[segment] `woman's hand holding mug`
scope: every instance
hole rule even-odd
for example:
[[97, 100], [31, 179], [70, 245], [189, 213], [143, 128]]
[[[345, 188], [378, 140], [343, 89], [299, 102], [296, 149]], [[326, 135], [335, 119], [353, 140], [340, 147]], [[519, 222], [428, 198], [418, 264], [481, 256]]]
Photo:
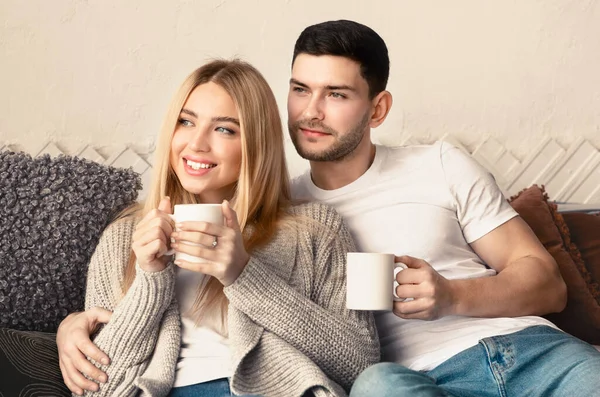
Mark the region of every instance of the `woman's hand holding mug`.
[[224, 286], [228, 286], [234, 282], [244, 269], [250, 258], [244, 247], [242, 235], [236, 213], [225, 200], [220, 206], [222, 223], [213, 218], [213, 222], [193, 220], [183, 220], [178, 214], [178, 205], [175, 209], [176, 231], [171, 234], [171, 247], [176, 253], [175, 264], [182, 268], [212, 276], [218, 279]]
[[149, 212], [138, 224], [132, 238], [132, 248], [136, 256], [137, 262], [142, 269], [149, 272], [156, 272], [165, 269], [170, 259], [166, 254], [169, 249], [169, 243], [173, 229], [173, 221], [170, 217], [172, 213], [170, 198], [165, 196], [160, 202], [158, 208]]

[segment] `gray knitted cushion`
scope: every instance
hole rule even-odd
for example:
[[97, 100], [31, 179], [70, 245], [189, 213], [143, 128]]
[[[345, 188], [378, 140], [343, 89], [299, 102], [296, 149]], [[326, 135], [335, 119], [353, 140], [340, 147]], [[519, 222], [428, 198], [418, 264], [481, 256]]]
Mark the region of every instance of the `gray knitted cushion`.
[[87, 266], [102, 232], [112, 218], [120, 211], [135, 201], [141, 184], [139, 175], [132, 170], [118, 169], [75, 157], [63, 156], [51, 158], [48, 154], [34, 159], [26, 153], [0, 152], [0, 326], [20, 330], [55, 332], [60, 321], [69, 313], [83, 308]]

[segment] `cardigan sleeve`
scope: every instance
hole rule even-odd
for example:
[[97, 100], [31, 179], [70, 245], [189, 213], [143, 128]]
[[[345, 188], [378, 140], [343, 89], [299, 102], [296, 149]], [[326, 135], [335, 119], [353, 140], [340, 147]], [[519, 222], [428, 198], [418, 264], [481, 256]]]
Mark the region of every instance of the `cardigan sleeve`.
[[[312, 360], [333, 380], [348, 390], [357, 376], [365, 369], [380, 360], [380, 348], [372, 312], [349, 310], [345, 308], [346, 274], [345, 266], [346, 254], [349, 250], [354, 250], [354, 244], [340, 216], [332, 209], [323, 205], [311, 204], [300, 206], [298, 215], [309, 220], [309, 226], [298, 234], [308, 233], [308, 243], [312, 245], [311, 249], [298, 249], [296, 269], [310, 269], [307, 275], [311, 284], [310, 292], [307, 296], [274, 273], [269, 264], [252, 257], [245, 269], [235, 282], [224, 289], [230, 303], [257, 323], [281, 337]], [[300, 236], [299, 245], [304, 240]]]
[[113, 312], [110, 322], [103, 327], [94, 338], [94, 343], [112, 359], [110, 365], [102, 365], [90, 360], [108, 374], [108, 383], [101, 384], [97, 392], [86, 391], [86, 395], [103, 396], [124, 396], [135, 395], [138, 389], [136, 385], [142, 376], [148, 365], [155, 349], [165, 311], [172, 305], [174, 292], [174, 272], [171, 265], [159, 272], [146, 272], [136, 265], [136, 276], [131, 286], [125, 295], [121, 297], [121, 285], [122, 275], [129, 258], [134, 221], [122, 220], [112, 223], [102, 236], [89, 265], [86, 292], [86, 310], [97, 305]]

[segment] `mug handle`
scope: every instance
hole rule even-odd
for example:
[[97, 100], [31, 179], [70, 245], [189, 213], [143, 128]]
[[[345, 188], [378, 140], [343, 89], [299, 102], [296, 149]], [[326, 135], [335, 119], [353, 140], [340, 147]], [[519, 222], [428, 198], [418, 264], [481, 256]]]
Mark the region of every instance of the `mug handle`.
[[393, 300], [396, 302], [402, 302], [408, 299], [409, 298], [401, 298], [397, 296], [396, 291], [396, 287], [400, 285], [399, 284], [396, 280], [396, 275], [401, 271], [407, 268], [407, 266], [403, 263], [399, 262], [395, 262], [394, 264], [394, 268], [393, 275], [394, 273], [393, 284]]

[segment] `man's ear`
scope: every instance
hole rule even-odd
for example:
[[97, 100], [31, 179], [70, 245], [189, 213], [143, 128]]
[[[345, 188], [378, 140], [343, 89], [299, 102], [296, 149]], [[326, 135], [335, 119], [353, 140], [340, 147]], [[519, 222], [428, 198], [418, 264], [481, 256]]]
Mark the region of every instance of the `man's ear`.
[[373, 113], [370, 120], [369, 124], [371, 128], [375, 128], [382, 124], [385, 120], [391, 108], [393, 100], [390, 92], [384, 90], [374, 97], [372, 101], [373, 108]]

